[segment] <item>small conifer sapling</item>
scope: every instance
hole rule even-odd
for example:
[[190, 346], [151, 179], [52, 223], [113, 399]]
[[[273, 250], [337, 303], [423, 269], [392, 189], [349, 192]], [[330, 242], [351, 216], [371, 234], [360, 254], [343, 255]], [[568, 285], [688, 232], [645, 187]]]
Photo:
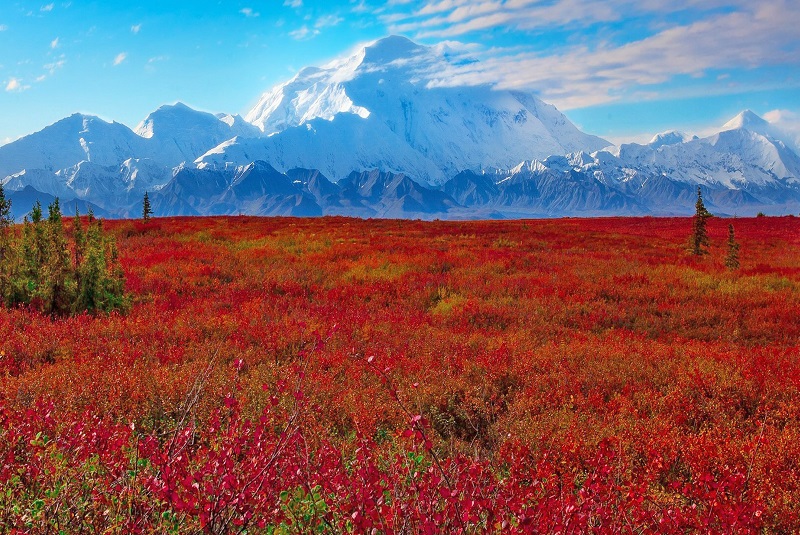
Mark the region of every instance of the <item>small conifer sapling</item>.
[[150, 219], [153, 213], [149, 197], [147, 192], [145, 192], [143, 199], [142, 218], [144, 222], [148, 222]]
[[732, 224], [729, 224], [728, 230], [727, 253], [725, 261], [726, 268], [733, 270], [738, 269], [740, 265], [739, 258], [739, 253], [740, 245], [736, 242], [734, 228]]
[[708, 255], [709, 239], [706, 227], [706, 222], [712, 215], [706, 208], [703, 201], [700, 187], [698, 187], [697, 192], [696, 212], [693, 221], [693, 225], [692, 232], [689, 243], [689, 249], [691, 253], [696, 256]]

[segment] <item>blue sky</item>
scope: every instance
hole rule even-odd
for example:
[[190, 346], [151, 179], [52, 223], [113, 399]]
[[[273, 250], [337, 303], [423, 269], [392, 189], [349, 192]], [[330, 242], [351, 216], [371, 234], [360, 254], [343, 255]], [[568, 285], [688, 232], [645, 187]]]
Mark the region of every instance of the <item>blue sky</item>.
[[481, 60], [447, 76], [449, 84], [497, 83], [498, 87], [528, 89], [559, 108], [584, 130], [617, 141], [642, 140], [669, 128], [707, 134], [746, 107], [791, 130], [800, 131], [800, 13], [795, 0], [732, 1], [714, 0], [428, 0], [219, 0], [118, 2], [114, 0], [2, 0], [0, 16], [0, 144], [31, 133], [79, 110], [133, 126], [160, 105], [180, 101], [207, 111], [245, 114], [266, 89], [291, 77], [300, 67], [324, 63], [353, 50], [357, 45], [391, 34], [401, 34], [425, 45], [450, 40]]

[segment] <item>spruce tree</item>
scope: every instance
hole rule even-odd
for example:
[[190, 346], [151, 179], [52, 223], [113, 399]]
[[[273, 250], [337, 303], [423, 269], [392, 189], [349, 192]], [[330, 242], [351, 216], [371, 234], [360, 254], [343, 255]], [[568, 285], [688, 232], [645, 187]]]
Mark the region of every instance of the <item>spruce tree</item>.
[[73, 234], [75, 243], [74, 254], [74, 266], [78, 267], [81, 264], [85, 249], [86, 242], [86, 238], [85, 234], [78, 209], [76, 204], [76, 213], [73, 222]]
[[53, 315], [61, 315], [70, 311], [74, 296], [74, 275], [69, 251], [64, 233], [63, 221], [58, 197], [48, 208], [47, 231], [47, 252], [43, 267], [43, 282], [40, 294], [43, 302], [43, 311]]
[[733, 270], [738, 269], [740, 265], [739, 258], [739, 253], [740, 245], [736, 242], [735, 237], [734, 228], [732, 224], [729, 223], [727, 247], [727, 256], [726, 254], [725, 264], [727, 268]]
[[107, 259], [107, 269], [105, 277], [103, 289], [105, 293], [105, 311], [117, 310], [127, 310], [129, 302], [124, 293], [125, 277], [119, 259], [119, 255], [115, 239], [111, 236], [106, 239]]
[[696, 212], [693, 221], [693, 225], [692, 234], [690, 238], [689, 247], [691, 254], [699, 257], [708, 253], [709, 240], [706, 227], [706, 220], [713, 215], [706, 209], [703, 202], [701, 189], [698, 186], [697, 193]]
[[11, 306], [29, 303], [31, 293], [35, 287], [37, 265], [35, 260], [33, 230], [32, 225], [26, 214], [23, 220], [22, 238], [20, 243], [13, 254], [16, 258], [11, 259], [9, 282], [9, 286], [6, 290], [5, 297], [6, 305]]
[[144, 193], [143, 201], [142, 218], [144, 222], [148, 222], [150, 219], [153, 213], [150, 202], [149, 197], [147, 192]]
[[24, 217], [22, 243], [18, 253], [19, 261], [12, 280], [13, 294], [10, 304], [24, 304], [41, 303], [45, 276], [44, 264], [47, 257], [47, 233], [43, 219], [43, 214], [40, 202], [37, 200], [30, 213], [30, 218]]
[[14, 219], [11, 210], [11, 200], [6, 198], [3, 186], [0, 183], [0, 262], [5, 256], [6, 248], [9, 244], [10, 239], [9, 232], [14, 223]]
[[10, 285], [10, 279], [12, 268], [13, 257], [12, 228], [14, 222], [11, 212], [11, 201], [6, 198], [2, 184], [0, 184], [0, 300], [6, 301]]
[[76, 312], [87, 311], [91, 313], [98, 312], [108, 312], [118, 309], [126, 310], [128, 302], [124, 294], [124, 275], [118, 260], [118, 253], [114, 239], [103, 235], [101, 221], [93, 218], [87, 229], [85, 243], [85, 249], [81, 264], [77, 267], [79, 284], [74, 307]]
[[[124, 274], [119, 263], [117, 249], [113, 237], [104, 235], [101, 221], [95, 218], [90, 210], [88, 228], [83, 225], [77, 210], [72, 229], [75, 242], [72, 249], [65, 233], [59, 200], [55, 199], [48, 209], [47, 219], [43, 218], [41, 205], [38, 201], [24, 221], [20, 239], [16, 239], [10, 221], [5, 225], [0, 215], [0, 235], [6, 247], [0, 260], [0, 282], [0, 300], [7, 306], [24, 305], [54, 316], [58, 316], [86, 311], [93, 313], [128, 308], [128, 300], [124, 293]], [[0, 214], [2, 214], [5, 200], [0, 187]]]

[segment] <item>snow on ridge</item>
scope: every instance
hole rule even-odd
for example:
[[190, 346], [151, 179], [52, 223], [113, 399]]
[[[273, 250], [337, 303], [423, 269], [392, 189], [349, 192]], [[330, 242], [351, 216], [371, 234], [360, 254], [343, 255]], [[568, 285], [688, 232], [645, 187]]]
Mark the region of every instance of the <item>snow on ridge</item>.
[[770, 126], [768, 122], [750, 110], [749, 109], [745, 109], [723, 125], [721, 129], [723, 131], [738, 129], [742, 128], [757, 132], [759, 133]]
[[[365, 45], [349, 57], [343, 57], [324, 66], [304, 69], [290, 80], [267, 91], [245, 118], [270, 137], [282, 136], [290, 130], [313, 124], [304, 136], [296, 132], [287, 135], [297, 140], [299, 146], [281, 148], [293, 152], [292, 160], [304, 160], [304, 166], [330, 169], [329, 162], [343, 158], [331, 152], [340, 144], [333, 140], [328, 148], [310, 139], [318, 135], [319, 120], [332, 121], [341, 114], [355, 116], [363, 120], [337, 123], [352, 130], [334, 135], [359, 141], [360, 163], [367, 167], [382, 166], [407, 172], [414, 168], [427, 168], [431, 162], [440, 170], [420, 178], [435, 184], [464, 169], [507, 168], [522, 160], [581, 151], [591, 152], [609, 145], [607, 141], [581, 132], [557, 109], [528, 93], [493, 89], [491, 85], [456, 87], [431, 87], [429, 79], [445, 70], [450, 61], [462, 61], [462, 56], [447, 47], [430, 47], [417, 44], [404, 37], [391, 36]], [[397, 137], [397, 144], [387, 147], [369, 134], [387, 128]], [[228, 145], [232, 158], [243, 153]], [[322, 152], [303, 149], [303, 145], [319, 147]], [[408, 169], [409, 158], [418, 160]]]
[[693, 139], [697, 139], [697, 136], [691, 136], [688, 134], [675, 130], [669, 130], [656, 134], [648, 143], [648, 145], [654, 148], [658, 148], [667, 145], [672, 145], [682, 143], [684, 143]]

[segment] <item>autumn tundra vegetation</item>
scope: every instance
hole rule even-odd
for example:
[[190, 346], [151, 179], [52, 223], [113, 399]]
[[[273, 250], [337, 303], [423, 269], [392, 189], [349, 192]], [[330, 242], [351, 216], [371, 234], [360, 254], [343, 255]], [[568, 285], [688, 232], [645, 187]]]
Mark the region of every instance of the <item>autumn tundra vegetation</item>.
[[[5, 243], [25, 244], [38, 234], [62, 233], [72, 303], [49, 307], [33, 283], [34, 297], [9, 301], [0, 312], [0, 524], [6, 533], [691, 533], [788, 533], [800, 527], [800, 354], [800, 218], [774, 217], [740, 219], [702, 218], [706, 254], [692, 255], [694, 221], [687, 218], [624, 218], [465, 222], [227, 217], [88, 222], [85, 217], [57, 221], [52, 217], [3, 229]], [[104, 258], [102, 273], [111, 286], [124, 279], [121, 307], [91, 306], [80, 297], [90, 254]]]

